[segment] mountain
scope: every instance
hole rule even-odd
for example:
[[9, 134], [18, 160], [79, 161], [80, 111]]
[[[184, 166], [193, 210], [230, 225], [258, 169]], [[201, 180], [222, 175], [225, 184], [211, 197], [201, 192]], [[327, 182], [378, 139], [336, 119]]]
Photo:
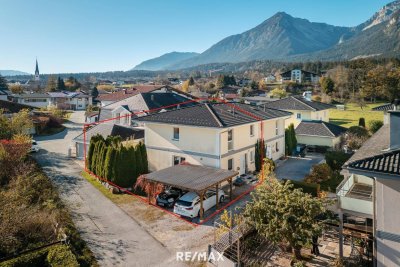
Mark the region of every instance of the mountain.
[[368, 20], [366, 22], [359, 25], [358, 28], [360, 28], [363, 30], [369, 29], [370, 28], [381, 23], [386, 22], [391, 18], [393, 13], [400, 9], [400, 1], [395, 1], [386, 5], [377, 12]]
[[170, 66], [174, 69], [184, 68], [202, 64], [217, 62], [239, 62], [252, 60], [269, 59], [280, 59], [292, 55], [308, 53], [329, 48], [343, 40], [350, 38], [355, 33], [351, 28], [334, 26], [323, 23], [319, 23], [311, 22], [305, 19], [295, 18], [283, 12], [279, 12], [256, 27], [240, 34], [230, 36], [217, 43], [199, 55], [190, 59], [182, 61], [176, 64]]
[[135, 66], [132, 70], [149, 70], [153, 71], [162, 70], [168, 68], [169, 66], [177, 63], [184, 60], [187, 60], [196, 56], [200, 54], [193, 52], [172, 52], [163, 55], [159, 57], [147, 60]]
[[0, 75], [5, 76], [9, 76], [24, 75], [30, 75], [30, 74], [25, 72], [14, 70], [0, 70]]

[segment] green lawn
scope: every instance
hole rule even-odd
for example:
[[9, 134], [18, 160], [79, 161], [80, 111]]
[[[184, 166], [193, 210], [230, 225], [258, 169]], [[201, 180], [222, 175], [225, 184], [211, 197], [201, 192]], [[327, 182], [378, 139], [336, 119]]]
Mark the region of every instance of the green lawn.
[[330, 110], [330, 122], [347, 128], [353, 126], [357, 126], [358, 124], [359, 118], [363, 117], [366, 121], [367, 128], [369, 121], [374, 120], [379, 120], [383, 121], [383, 112], [379, 111], [372, 111], [371, 108], [384, 104], [380, 103], [369, 104], [361, 110], [361, 109], [357, 104], [353, 103], [347, 103], [345, 110], [340, 110], [334, 109]]

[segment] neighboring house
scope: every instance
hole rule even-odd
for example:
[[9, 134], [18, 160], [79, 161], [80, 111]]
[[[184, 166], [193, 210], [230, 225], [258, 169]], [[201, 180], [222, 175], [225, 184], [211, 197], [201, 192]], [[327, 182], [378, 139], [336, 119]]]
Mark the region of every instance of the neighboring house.
[[240, 98], [243, 99], [245, 104], [256, 105], [262, 105], [272, 101], [276, 101], [276, 99], [271, 98], [268, 96], [246, 96], [248, 97], [244, 97]]
[[85, 110], [88, 106], [93, 104], [92, 101], [92, 96], [89, 95], [81, 92], [68, 92], [64, 91], [66, 92], [49, 92], [48, 94], [51, 98], [50, 102], [50, 106], [54, 106], [61, 109], [78, 110]]
[[6, 91], [2, 90], [0, 90], [0, 100], [4, 100], [7, 101], [8, 99], [8, 93]]
[[224, 87], [219, 89], [218, 93], [218, 97], [222, 99], [229, 100], [233, 100], [237, 101], [240, 99], [242, 92], [243, 88], [238, 86], [226, 86]]
[[93, 111], [89, 112], [86, 112], [85, 115], [85, 122], [88, 123], [93, 123], [98, 122], [99, 118], [99, 115], [100, 111]]
[[135, 113], [139, 113], [131, 117], [141, 116], [145, 115], [150, 112], [148, 111], [159, 112], [163, 109], [173, 109], [178, 107], [173, 105], [182, 103], [182, 107], [196, 104], [196, 102], [188, 103], [187, 102], [192, 100], [185, 96], [178, 94], [174, 92], [163, 92], [157, 91], [155, 92], [145, 93], [141, 93], [133, 95], [127, 98], [114, 103], [108, 105], [101, 108], [99, 121], [103, 121], [112, 118], [123, 117], [109, 122], [129, 126], [133, 124], [129, 116]]
[[62, 109], [85, 110], [88, 105], [92, 105], [92, 96], [78, 92], [51, 92], [47, 93], [39, 93], [19, 94], [15, 94], [11, 95], [13, 101], [22, 104], [24, 104], [42, 108], [56, 107]]
[[383, 111], [384, 113], [384, 124], [388, 124], [389, 122], [389, 116], [390, 118], [388, 111], [392, 111], [393, 110], [398, 106], [400, 105], [400, 101], [399, 99], [395, 99], [395, 100], [391, 102], [393, 103], [389, 103], [372, 108], [373, 111]]
[[400, 105], [398, 105], [394, 111], [389, 111], [389, 123], [385, 125], [376, 133], [344, 164], [342, 173], [345, 177], [343, 181], [337, 188], [338, 204], [343, 216], [342, 222], [346, 228], [346, 218], [353, 217], [358, 217], [360, 221], [365, 221], [366, 227], [364, 228], [369, 234], [374, 242], [374, 257], [376, 266], [399, 266], [400, 260], [400, 213], [397, 205], [400, 201]]
[[300, 144], [304, 144], [308, 145], [326, 147], [337, 148], [341, 148], [342, 138], [347, 130], [348, 129], [328, 122], [322, 121], [302, 121], [295, 130], [297, 141]]
[[38, 122], [34, 119], [35, 115], [34, 114], [34, 110], [37, 110], [38, 108], [33, 106], [22, 104], [4, 100], [0, 100], [0, 108], [3, 112], [3, 113], [6, 117], [11, 118], [14, 114], [19, 112], [24, 109], [26, 109], [30, 111], [30, 115], [34, 124], [33, 128], [29, 130], [28, 134], [34, 134], [38, 131], [36, 131]]
[[148, 154], [149, 168], [153, 171], [163, 169], [180, 163], [184, 161], [193, 164], [231, 170], [238, 170], [241, 174], [255, 170], [255, 145], [258, 139], [264, 138], [266, 146], [266, 153], [269, 158], [276, 160], [284, 156], [285, 150], [285, 143], [284, 120], [290, 117], [290, 113], [285, 111], [269, 109], [264, 109], [244, 104], [212, 103], [203, 103], [198, 105], [154, 114], [138, 118], [138, 120], [144, 123], [145, 133], [145, 142]]
[[12, 101], [17, 103], [22, 104], [33, 106], [40, 108], [46, 108], [50, 106], [51, 104], [51, 96], [46, 93], [25, 93], [23, 94], [13, 94], [11, 95]]
[[83, 133], [76, 137], [72, 141], [72, 150], [75, 150], [76, 156], [79, 159], [83, 159], [85, 151], [84, 147], [86, 142], [86, 153], [88, 152], [90, 141], [92, 137], [98, 134], [102, 135], [105, 139], [109, 136], [121, 136], [122, 141], [129, 140], [139, 140], [143, 139], [144, 135], [144, 130], [139, 128], [126, 127], [119, 125], [102, 123], [94, 126], [86, 131], [85, 137]]
[[174, 88], [169, 86], [163, 85], [135, 85], [134, 87], [129, 89], [125, 89], [115, 92], [108, 94], [103, 94], [98, 96], [97, 100], [101, 102], [101, 107], [106, 106], [119, 101], [126, 99], [130, 97], [141, 93], [156, 92], [173, 92], [179, 94], [183, 96], [190, 96], [189, 94], [185, 93]]
[[288, 71], [287, 71], [280, 74], [281, 78], [281, 82], [286, 82], [307, 83], [317, 83], [319, 80], [320, 76], [315, 73], [310, 72], [298, 69], [293, 69]]
[[267, 83], [272, 83], [276, 81], [276, 77], [272, 74], [268, 75], [268, 76], [264, 78], [264, 81]]
[[293, 113], [290, 119], [285, 122], [285, 127], [288, 127], [292, 122], [296, 128], [302, 120], [310, 121], [315, 120], [329, 122], [329, 110], [335, 106], [328, 104], [311, 100], [311, 92], [305, 92], [303, 96], [292, 96], [274, 101], [266, 103], [265, 106], [269, 108], [278, 109], [284, 110]]

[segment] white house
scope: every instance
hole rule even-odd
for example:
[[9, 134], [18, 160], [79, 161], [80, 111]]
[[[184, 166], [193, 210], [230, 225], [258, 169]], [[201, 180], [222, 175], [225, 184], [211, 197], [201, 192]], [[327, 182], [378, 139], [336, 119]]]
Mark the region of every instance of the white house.
[[49, 107], [51, 103], [51, 96], [46, 93], [26, 93], [22, 94], [12, 94], [11, 97], [12, 97], [12, 101], [17, 103], [22, 104], [43, 108]]
[[255, 145], [258, 139], [264, 138], [266, 146], [266, 153], [268, 157], [276, 160], [285, 155], [285, 145], [284, 120], [290, 117], [290, 112], [268, 109], [263, 109], [245, 104], [211, 103], [203, 103], [198, 105], [150, 115], [138, 118], [138, 120], [144, 123], [145, 133], [145, 142], [148, 154], [149, 168], [153, 171], [163, 169], [180, 163], [184, 161], [193, 164], [231, 170], [237, 170], [241, 174], [255, 170]]
[[320, 77], [318, 74], [306, 71], [299, 69], [294, 69], [287, 71], [280, 74], [281, 78], [281, 82], [290, 82], [303, 83], [307, 82], [312, 83], [318, 83]]
[[389, 123], [385, 125], [368, 140], [345, 164], [342, 172], [345, 177], [344, 181], [337, 187], [338, 205], [342, 215], [341, 222], [343, 226], [349, 225], [346, 218], [353, 217], [359, 218], [358, 221], [365, 221], [365, 231], [369, 234], [370, 238], [373, 242], [373, 250], [375, 266], [390, 267], [399, 266], [400, 262], [400, 213], [397, 204], [400, 203], [400, 104], [393, 111], [389, 111], [390, 118]]

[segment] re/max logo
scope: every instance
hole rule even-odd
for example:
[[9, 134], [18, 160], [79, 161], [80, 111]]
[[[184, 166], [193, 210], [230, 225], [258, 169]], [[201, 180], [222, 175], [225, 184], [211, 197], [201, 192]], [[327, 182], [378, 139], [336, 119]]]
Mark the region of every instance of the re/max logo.
[[207, 252], [177, 252], [176, 255], [176, 260], [179, 261], [184, 261], [188, 262], [188, 261], [192, 262], [197, 261], [207, 261], [209, 262], [224, 261], [223, 254], [223, 253], [216, 252], [212, 252], [208, 255], [207, 256]]

